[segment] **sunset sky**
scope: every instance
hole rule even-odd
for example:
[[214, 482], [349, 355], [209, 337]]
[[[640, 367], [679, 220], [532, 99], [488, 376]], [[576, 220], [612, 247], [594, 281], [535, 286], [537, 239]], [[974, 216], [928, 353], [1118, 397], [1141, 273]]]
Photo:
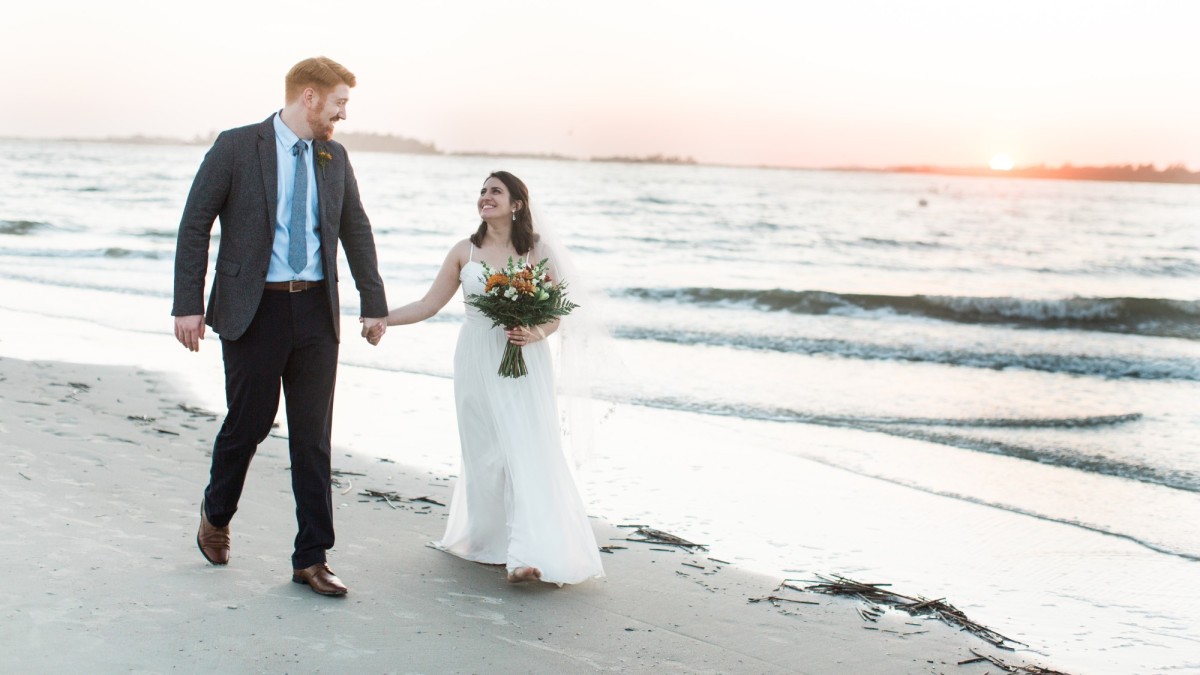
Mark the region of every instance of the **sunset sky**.
[[204, 4], [119, 0], [102, 3], [47, 0], [7, 6], [1, 52], [9, 97], [0, 108], [0, 136], [91, 137], [138, 134], [190, 137], [263, 119], [282, 104], [282, 76], [296, 60], [321, 53], [341, 62], [359, 76], [342, 130], [398, 134], [434, 143], [443, 150], [548, 152], [578, 156], [667, 154], [716, 163], [788, 166], [984, 165], [1004, 153], [1019, 166], [1037, 164], [1183, 163], [1200, 170], [1200, 80], [1195, 44], [1200, 2], [1018, 1], [864, 2], [610, 0], [604, 3], [424, 0], [387, 4], [363, 1], [266, 3], [213, 0]]

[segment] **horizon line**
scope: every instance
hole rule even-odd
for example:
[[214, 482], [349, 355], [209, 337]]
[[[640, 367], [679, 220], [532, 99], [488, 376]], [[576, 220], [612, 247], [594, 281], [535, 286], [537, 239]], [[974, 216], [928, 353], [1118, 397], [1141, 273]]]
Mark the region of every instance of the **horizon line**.
[[[421, 151], [358, 147], [355, 151], [397, 154], [427, 154], [451, 156], [504, 157], [589, 162], [633, 163], [782, 170], [908, 173], [946, 173], [952, 175], [1007, 177], [1031, 177], [1020, 175], [1033, 171], [1061, 172], [1066, 171], [1131, 170], [1157, 174], [1185, 174], [1200, 184], [1200, 170], [1192, 171], [1186, 162], [1164, 163], [1161, 170], [1157, 162], [1128, 162], [1097, 165], [1074, 164], [1068, 160], [1058, 164], [1044, 162], [1015, 166], [1010, 169], [994, 169], [987, 165], [944, 165], [924, 163], [912, 163], [885, 165], [850, 164], [844, 165], [814, 165], [713, 162], [698, 160], [691, 156], [676, 156], [653, 153], [638, 155], [603, 155], [581, 156], [552, 152], [468, 150], [462, 151], [442, 150], [432, 143], [397, 134], [367, 131], [343, 131], [336, 135], [353, 137], [358, 136], [403, 141], [427, 148]], [[208, 135], [196, 134], [190, 139], [177, 136], [162, 136], [143, 134], [111, 135], [102, 137], [36, 136], [0, 135], [0, 140], [198, 146], [212, 144], [218, 132], [210, 131]], [[1045, 178], [1054, 176], [1035, 176]]]

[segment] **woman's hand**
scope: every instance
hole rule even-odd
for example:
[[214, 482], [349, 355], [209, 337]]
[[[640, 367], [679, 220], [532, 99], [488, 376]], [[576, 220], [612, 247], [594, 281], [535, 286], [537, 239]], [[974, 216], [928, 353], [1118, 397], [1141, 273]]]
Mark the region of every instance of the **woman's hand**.
[[527, 327], [525, 326], [519, 326], [512, 329], [506, 329], [506, 335], [510, 343], [519, 346], [525, 346], [545, 339], [545, 333], [540, 326]]
[[387, 323], [386, 318], [369, 318], [359, 317], [360, 324], [362, 322], [361, 336], [367, 340], [373, 346], [377, 346], [381, 340], [386, 331]]

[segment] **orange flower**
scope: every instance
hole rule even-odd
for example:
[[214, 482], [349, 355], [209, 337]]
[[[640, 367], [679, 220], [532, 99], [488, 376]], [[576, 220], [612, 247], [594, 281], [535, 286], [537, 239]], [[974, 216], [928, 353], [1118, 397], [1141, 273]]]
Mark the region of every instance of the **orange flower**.
[[498, 286], [502, 287], [509, 285], [510, 280], [507, 276], [501, 273], [495, 273], [488, 278], [485, 285], [485, 292], [487, 292]]
[[526, 281], [533, 281], [533, 273], [531, 269], [527, 268], [518, 273], [518, 277]]
[[520, 293], [532, 295], [534, 291], [534, 288], [532, 283], [523, 279], [517, 279], [513, 281], [513, 287]]

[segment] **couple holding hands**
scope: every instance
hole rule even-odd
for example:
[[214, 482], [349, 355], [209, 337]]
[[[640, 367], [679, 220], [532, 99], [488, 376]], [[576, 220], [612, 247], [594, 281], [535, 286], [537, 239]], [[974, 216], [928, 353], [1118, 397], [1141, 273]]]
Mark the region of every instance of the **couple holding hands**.
[[[292, 558], [293, 580], [323, 595], [340, 596], [348, 589], [329, 567], [326, 554], [334, 544], [331, 486], [331, 424], [340, 335], [337, 248], [340, 241], [360, 297], [363, 338], [378, 345], [389, 326], [415, 323], [435, 315], [461, 289], [464, 296], [484, 293], [483, 265], [501, 269], [510, 257], [531, 264], [548, 257], [553, 278], [563, 279], [566, 249], [549, 246], [533, 221], [527, 186], [510, 172], [494, 172], [485, 179], [477, 203], [481, 221], [475, 232], [452, 247], [428, 292], [420, 300], [388, 311], [371, 228], [345, 148], [332, 140], [334, 125], [344, 118], [355, 75], [331, 59], [317, 57], [298, 62], [285, 77], [285, 106], [265, 121], [221, 133], [200, 166], [188, 196], [178, 232], [173, 307], [176, 339], [191, 351], [198, 351], [207, 323], [221, 338], [228, 412], [214, 442], [209, 482], [201, 500], [197, 546], [211, 564], [230, 562], [231, 525], [255, 449], [269, 434], [283, 393], [288, 424], [292, 483], [298, 527]], [[454, 356], [454, 386], [462, 459], [446, 530], [436, 547], [471, 561], [506, 566], [509, 582], [541, 580], [561, 585], [604, 576], [598, 549], [563, 448], [551, 356], [545, 338], [559, 329], [559, 321], [507, 331], [468, 305]], [[500, 377], [495, 370], [508, 343], [522, 347], [529, 374], [519, 378]], [[221, 222], [216, 268], [206, 312], [203, 295], [212, 225]]]

